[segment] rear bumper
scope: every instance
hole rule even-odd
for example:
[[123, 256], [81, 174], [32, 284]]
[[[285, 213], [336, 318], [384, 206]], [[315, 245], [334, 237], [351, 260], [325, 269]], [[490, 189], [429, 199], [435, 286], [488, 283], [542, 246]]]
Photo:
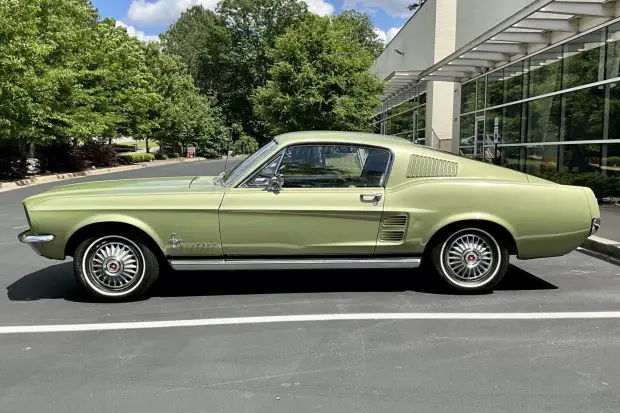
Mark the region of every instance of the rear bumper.
[[601, 219], [599, 218], [594, 218], [591, 223], [590, 236], [595, 235], [598, 231], [600, 229], [601, 223]]

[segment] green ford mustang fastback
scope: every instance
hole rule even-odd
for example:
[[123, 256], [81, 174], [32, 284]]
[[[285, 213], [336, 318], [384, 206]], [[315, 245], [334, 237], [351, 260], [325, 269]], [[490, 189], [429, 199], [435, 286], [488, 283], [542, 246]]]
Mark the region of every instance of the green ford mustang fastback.
[[399, 138], [369, 134], [341, 132], [305, 132], [280, 135], [233, 168], [215, 177], [201, 176], [105, 181], [61, 186], [23, 200], [30, 228], [18, 237], [45, 258], [60, 260], [73, 256], [75, 274], [82, 285], [94, 296], [114, 301], [132, 298], [146, 293], [166, 265], [178, 271], [278, 269], [415, 268], [423, 264], [457, 290], [477, 292], [491, 289], [505, 276], [511, 255], [523, 260], [564, 255], [578, 248], [600, 225], [600, 210], [594, 194], [589, 188], [558, 185], [533, 176], [421, 146]]

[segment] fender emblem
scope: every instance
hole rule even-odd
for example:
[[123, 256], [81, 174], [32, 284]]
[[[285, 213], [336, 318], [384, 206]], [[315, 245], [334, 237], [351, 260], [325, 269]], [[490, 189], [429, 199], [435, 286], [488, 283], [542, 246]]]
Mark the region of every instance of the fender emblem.
[[176, 233], [172, 233], [170, 237], [169, 243], [171, 244], [172, 248], [177, 248], [178, 244], [179, 244], [183, 241], [181, 239], [177, 238]]

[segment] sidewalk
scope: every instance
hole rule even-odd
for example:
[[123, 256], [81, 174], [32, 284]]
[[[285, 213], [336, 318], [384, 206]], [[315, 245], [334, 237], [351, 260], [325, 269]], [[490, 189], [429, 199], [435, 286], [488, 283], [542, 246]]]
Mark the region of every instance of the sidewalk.
[[205, 158], [197, 157], [192, 158], [181, 158], [166, 160], [157, 160], [149, 162], [130, 165], [125, 165], [114, 167], [92, 169], [74, 173], [56, 174], [45, 175], [30, 177], [22, 180], [6, 182], [0, 182], [0, 193], [6, 191], [12, 190], [24, 187], [57, 181], [63, 181], [81, 177], [120, 172], [147, 167], [153, 167], [169, 165], [187, 162], [193, 162], [205, 160]]
[[601, 227], [597, 234], [591, 237], [583, 244], [583, 248], [611, 259], [620, 262], [620, 206], [601, 206]]

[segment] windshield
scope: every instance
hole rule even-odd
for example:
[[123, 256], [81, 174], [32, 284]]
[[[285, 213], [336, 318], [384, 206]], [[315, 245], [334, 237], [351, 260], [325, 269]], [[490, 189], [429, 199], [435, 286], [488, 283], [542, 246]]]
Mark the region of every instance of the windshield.
[[277, 145], [276, 141], [271, 141], [265, 145], [253, 154], [237, 165], [228, 171], [222, 176], [221, 181], [224, 186], [228, 186], [242, 175], [247, 171], [252, 168], [257, 164], [264, 158], [266, 154], [270, 153]]

